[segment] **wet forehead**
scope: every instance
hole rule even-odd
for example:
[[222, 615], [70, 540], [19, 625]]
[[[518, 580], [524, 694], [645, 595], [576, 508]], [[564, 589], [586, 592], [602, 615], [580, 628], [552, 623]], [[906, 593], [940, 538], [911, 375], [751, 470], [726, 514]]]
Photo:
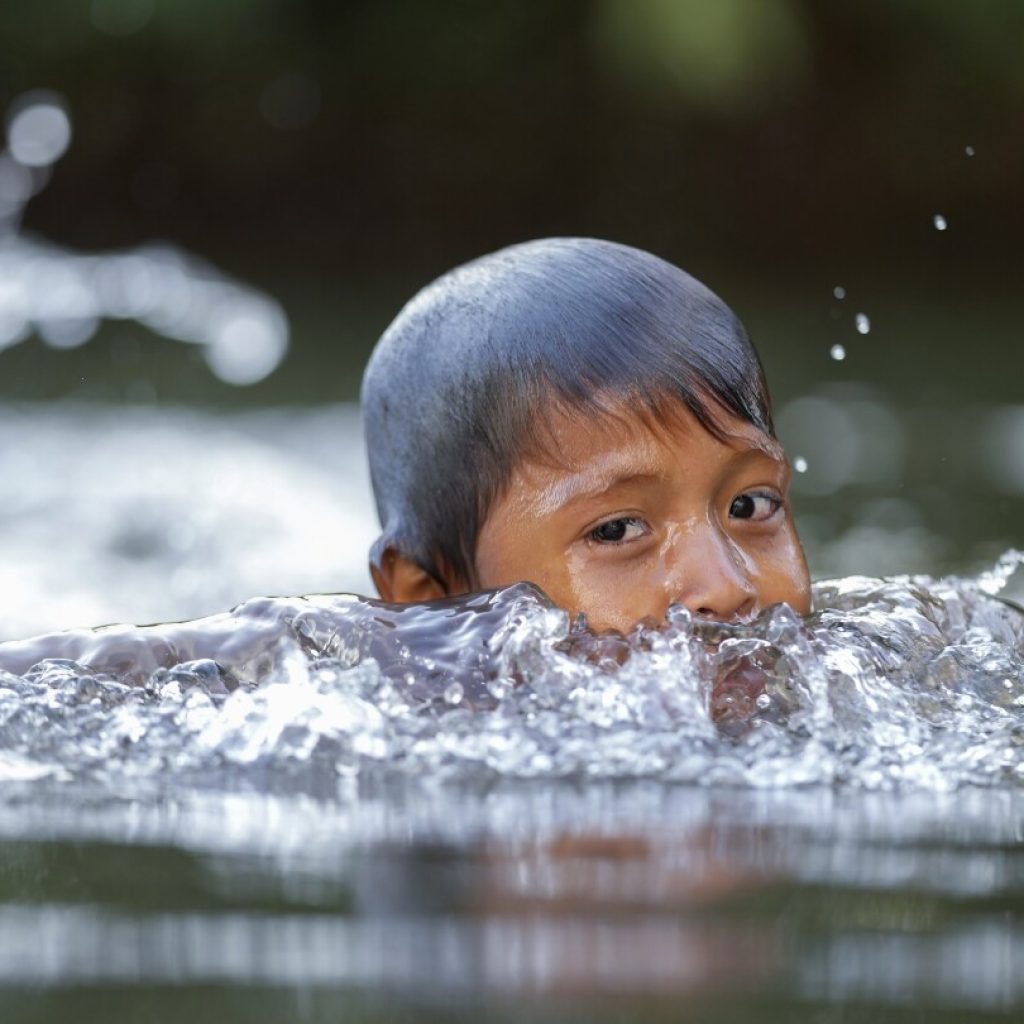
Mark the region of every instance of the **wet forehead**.
[[708, 432], [689, 411], [681, 407], [662, 419], [620, 406], [605, 413], [591, 416], [577, 410], [553, 410], [547, 418], [541, 449], [523, 459], [514, 474], [510, 492], [552, 510], [579, 497], [599, 493], [617, 485], [643, 479], [661, 479], [682, 467], [690, 472], [705, 468], [716, 473], [734, 460], [758, 455], [782, 462], [786, 459], [779, 443], [750, 424], [735, 417], [720, 416], [719, 423], [727, 437], [723, 441]]
[[697, 458], [703, 453], [718, 449], [723, 457], [754, 451], [779, 461], [786, 460], [780, 443], [752, 424], [721, 410], [715, 418], [724, 438], [720, 440], [703, 427], [689, 410], [680, 405], [657, 417], [638, 403], [634, 408], [620, 402], [599, 413], [559, 406], [545, 412], [539, 449], [524, 456], [524, 464], [572, 473], [584, 470], [611, 469], [620, 466], [628, 472], [638, 471], [646, 462], [669, 455], [685, 460], [688, 455]]

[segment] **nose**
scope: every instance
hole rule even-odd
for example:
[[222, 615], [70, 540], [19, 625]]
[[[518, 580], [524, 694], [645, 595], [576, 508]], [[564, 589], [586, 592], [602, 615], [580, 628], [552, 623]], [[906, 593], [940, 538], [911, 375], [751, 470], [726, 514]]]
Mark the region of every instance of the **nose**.
[[758, 611], [758, 592], [745, 558], [736, 544], [711, 523], [678, 540], [673, 549], [669, 577], [673, 581], [670, 603], [683, 605], [694, 615], [721, 621], [746, 620]]

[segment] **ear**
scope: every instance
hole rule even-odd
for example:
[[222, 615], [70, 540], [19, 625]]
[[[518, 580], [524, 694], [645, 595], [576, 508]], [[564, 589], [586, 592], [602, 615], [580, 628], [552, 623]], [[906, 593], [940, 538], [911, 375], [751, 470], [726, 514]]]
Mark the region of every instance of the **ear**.
[[440, 582], [414, 562], [398, 552], [393, 546], [387, 546], [377, 561], [371, 561], [370, 572], [379, 595], [385, 602], [401, 604], [426, 602], [448, 596], [448, 591]]

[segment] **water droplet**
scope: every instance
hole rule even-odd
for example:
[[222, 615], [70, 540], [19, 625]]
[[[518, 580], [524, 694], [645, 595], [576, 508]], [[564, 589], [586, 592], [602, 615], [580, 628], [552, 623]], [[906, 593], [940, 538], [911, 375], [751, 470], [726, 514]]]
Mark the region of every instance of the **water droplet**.
[[948, 225], [946, 218], [940, 214], [935, 214], [933, 217], [933, 223], [936, 230], [940, 231], [944, 231], [947, 229]]
[[834, 344], [830, 350], [830, 355], [833, 360], [838, 361], [844, 360], [846, 356], [846, 351], [843, 345], [839, 344]]
[[453, 705], [457, 705], [462, 701], [464, 693], [462, 685], [457, 682], [453, 682], [448, 685], [444, 692], [444, 698], [447, 703]]
[[796, 473], [805, 473], [808, 468], [808, 462], [803, 456], [798, 456], [793, 459], [793, 468]]
[[846, 296], [846, 291], [844, 287], [840, 285], [838, 285], [833, 288], [833, 296], [838, 300], [843, 300]]
[[512, 690], [512, 684], [507, 678], [500, 677], [487, 683], [488, 689], [492, 696], [497, 700], [503, 700], [508, 697]]
[[755, 703], [758, 709], [763, 710], [767, 710], [771, 705], [771, 699], [768, 694], [762, 692], [756, 699]]
[[975, 148], [971, 145], [967, 145], [964, 151], [967, 157], [972, 157], [975, 155]]
[[871, 329], [871, 323], [869, 317], [863, 313], [857, 313], [855, 319], [855, 324], [857, 332], [863, 335], [865, 335], [869, 333]]

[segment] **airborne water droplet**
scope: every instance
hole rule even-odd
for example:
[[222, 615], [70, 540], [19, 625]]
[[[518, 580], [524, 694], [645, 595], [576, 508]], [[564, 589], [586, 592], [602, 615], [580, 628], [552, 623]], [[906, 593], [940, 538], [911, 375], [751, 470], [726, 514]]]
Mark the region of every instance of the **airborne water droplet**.
[[933, 221], [934, 227], [939, 231], [945, 231], [948, 226], [946, 219], [942, 214], [934, 214]]
[[869, 317], [863, 313], [857, 313], [855, 319], [855, 324], [857, 332], [863, 335], [865, 335], [869, 333], [871, 329], [871, 323]]
[[447, 703], [453, 705], [457, 705], [462, 701], [464, 693], [462, 685], [457, 682], [453, 682], [448, 685], [444, 692], [444, 698]]
[[846, 296], [846, 291], [844, 287], [840, 285], [838, 285], [833, 288], [833, 296], [838, 300], [843, 300]]
[[967, 145], [964, 151], [967, 157], [972, 157], [975, 155], [975, 148], [971, 145]]
[[844, 360], [846, 356], [846, 349], [840, 344], [834, 344], [830, 350], [830, 355], [833, 360], [838, 361]]
[[793, 459], [793, 468], [796, 473], [805, 473], [808, 468], [808, 462], [803, 456], [798, 456]]

